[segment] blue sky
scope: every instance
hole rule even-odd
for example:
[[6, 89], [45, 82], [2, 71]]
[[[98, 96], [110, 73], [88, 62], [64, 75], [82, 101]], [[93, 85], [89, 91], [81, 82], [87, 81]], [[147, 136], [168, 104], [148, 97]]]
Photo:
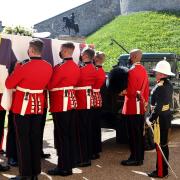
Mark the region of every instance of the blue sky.
[[27, 0], [29, 1], [23, 0], [1, 0], [0, 7], [1, 5], [0, 12], [0, 19], [2, 22], [4, 26], [13, 26], [19, 25], [27, 27], [31, 27], [35, 24], [39, 22], [54, 16], [60, 13], [65, 11], [82, 4], [91, 0], [49, 0], [51, 1], [45, 0]]

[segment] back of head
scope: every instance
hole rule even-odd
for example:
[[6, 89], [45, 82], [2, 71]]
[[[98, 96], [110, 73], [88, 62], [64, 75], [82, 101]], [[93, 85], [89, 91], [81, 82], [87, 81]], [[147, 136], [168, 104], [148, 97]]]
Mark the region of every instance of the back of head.
[[105, 60], [105, 53], [100, 51], [96, 51], [95, 58], [94, 57], [95, 64], [99, 63], [97, 64], [103, 64]]
[[72, 56], [73, 52], [74, 52], [75, 46], [72, 42], [65, 42], [67, 43], [63, 43], [61, 47], [61, 49], [65, 49], [66, 51], [67, 54], [68, 52], [69, 56]]
[[71, 42], [65, 42], [67, 43], [63, 43], [61, 47], [74, 50], [75, 49], [75, 45]]
[[139, 49], [134, 49], [130, 51], [130, 58], [132, 62], [133, 63], [140, 62], [142, 58], [142, 51]]
[[89, 61], [90, 60], [93, 60], [95, 55], [95, 51], [91, 48], [87, 48], [83, 50], [82, 53], [82, 54], [86, 54], [84, 55], [88, 56]]
[[35, 54], [41, 54], [44, 46], [44, 44], [42, 40], [37, 38], [32, 39], [29, 43], [29, 47], [32, 48]]

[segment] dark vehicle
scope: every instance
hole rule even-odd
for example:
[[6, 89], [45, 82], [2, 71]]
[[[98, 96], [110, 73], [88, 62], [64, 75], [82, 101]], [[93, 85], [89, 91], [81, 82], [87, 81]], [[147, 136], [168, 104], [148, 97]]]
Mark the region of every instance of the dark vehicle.
[[[116, 138], [117, 142], [123, 143], [127, 142], [127, 134], [125, 126], [125, 122], [123, 120], [121, 113], [122, 108], [124, 100], [123, 97], [121, 97], [108, 91], [108, 90], [105, 84], [102, 89], [103, 107], [101, 126], [103, 128], [109, 128], [116, 129]], [[155, 79], [155, 75], [152, 69], [154, 68], [157, 63], [165, 58], [171, 65], [172, 70], [176, 75], [175, 77], [171, 77], [171, 81], [174, 87], [173, 100], [171, 107], [173, 113], [178, 113], [180, 109], [180, 56], [179, 58], [176, 54], [170, 53], [143, 53], [143, 55], [141, 63], [145, 66], [147, 70], [149, 75], [150, 85], [150, 90], [156, 84]], [[128, 62], [129, 54], [123, 54], [118, 58], [118, 62], [116, 66], [124, 66], [129, 68]], [[108, 72], [107, 75], [108, 77]]]

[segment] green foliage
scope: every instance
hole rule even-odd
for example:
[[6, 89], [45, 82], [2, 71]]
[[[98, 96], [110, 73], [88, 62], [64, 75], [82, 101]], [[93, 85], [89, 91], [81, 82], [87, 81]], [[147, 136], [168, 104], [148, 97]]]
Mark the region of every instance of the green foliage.
[[111, 37], [118, 41], [122, 45], [129, 51], [134, 48], [140, 48], [144, 52], [170, 52], [180, 54], [180, 12], [159, 11], [161, 12], [145, 12], [135, 13], [125, 16], [119, 16], [109, 23], [87, 38], [87, 43], [94, 43], [97, 49], [105, 52], [107, 56], [106, 61], [104, 66], [107, 71], [111, 69], [112, 65], [116, 64], [117, 59], [120, 54], [126, 53], [116, 45], [110, 45], [110, 41]]
[[20, 35], [25, 36], [32, 36], [33, 30], [27, 29], [21, 26], [17, 26], [15, 27], [6, 27], [3, 29], [3, 33], [10, 34]]

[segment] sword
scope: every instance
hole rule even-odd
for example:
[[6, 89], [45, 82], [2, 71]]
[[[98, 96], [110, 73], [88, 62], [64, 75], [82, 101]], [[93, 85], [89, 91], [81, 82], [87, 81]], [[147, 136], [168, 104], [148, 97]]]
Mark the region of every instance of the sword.
[[[164, 160], [170, 169], [175, 178], [178, 179], [178, 176], [176, 174], [173, 170], [171, 166], [167, 160], [159, 144], [156, 143], [162, 155]], [[150, 128], [154, 136], [154, 132], [151, 124], [147, 123], [147, 124]]]
[[26, 92], [24, 96], [23, 103], [22, 104], [21, 113], [20, 113], [23, 117], [25, 113], [28, 105], [29, 99], [29, 92]]
[[68, 103], [68, 90], [64, 90], [63, 104], [63, 111], [67, 111]]
[[90, 109], [91, 103], [91, 89], [87, 89], [86, 92], [87, 105], [87, 109]]
[[140, 114], [140, 91], [137, 91], [136, 100], [136, 104], [137, 114]]

